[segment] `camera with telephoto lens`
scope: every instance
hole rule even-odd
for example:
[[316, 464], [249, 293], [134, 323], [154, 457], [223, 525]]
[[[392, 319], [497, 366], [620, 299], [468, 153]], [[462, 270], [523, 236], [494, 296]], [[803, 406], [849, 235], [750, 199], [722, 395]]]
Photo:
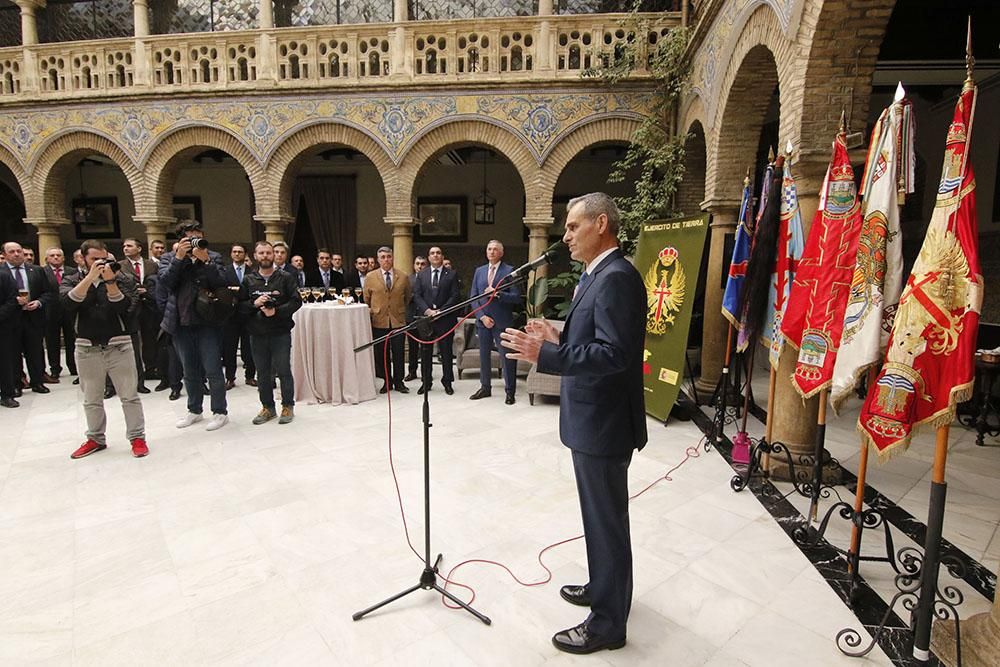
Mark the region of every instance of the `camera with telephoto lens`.
[[188, 241], [192, 249], [208, 249], [208, 242], [206, 239], [199, 237], [188, 237], [184, 240]]
[[121, 265], [119, 262], [109, 259], [103, 259], [96, 262], [97, 266], [108, 266], [113, 273], [117, 273], [121, 270]]

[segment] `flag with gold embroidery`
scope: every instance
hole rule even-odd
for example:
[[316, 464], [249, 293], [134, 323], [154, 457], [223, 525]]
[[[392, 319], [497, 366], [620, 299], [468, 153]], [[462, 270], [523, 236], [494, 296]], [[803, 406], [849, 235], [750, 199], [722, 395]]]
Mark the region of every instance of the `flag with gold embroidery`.
[[983, 294], [983, 282], [979, 259], [973, 171], [968, 159], [976, 93], [971, 77], [963, 87], [947, 135], [943, 169], [934, 210], [918, 257], [903, 289], [886, 353], [886, 360], [859, 416], [858, 428], [863, 440], [875, 446], [881, 462], [908, 447], [915, 427], [927, 423], [935, 427], [949, 423], [954, 419], [955, 406], [971, 396], [974, 378], [976, 340]]
[[842, 339], [835, 366], [830, 396], [833, 408], [837, 411], [853, 392], [859, 378], [870, 368], [880, 362], [886, 346], [902, 288], [903, 271], [902, 240], [899, 221], [900, 208], [905, 202], [906, 195], [913, 192], [913, 166], [916, 158], [913, 149], [914, 127], [909, 99], [901, 98], [885, 109], [873, 129], [861, 191], [864, 196], [862, 226], [848, 302], [846, 306]]
[[782, 334], [798, 351], [798, 358], [792, 378], [793, 385], [803, 398], [808, 398], [831, 385], [837, 353], [843, 332], [844, 316], [853, 276], [861, 226], [861, 214], [854, 177], [846, 146], [846, 134], [842, 130], [833, 142], [833, 153], [820, 194], [820, 203], [795, 275], [781, 327]]

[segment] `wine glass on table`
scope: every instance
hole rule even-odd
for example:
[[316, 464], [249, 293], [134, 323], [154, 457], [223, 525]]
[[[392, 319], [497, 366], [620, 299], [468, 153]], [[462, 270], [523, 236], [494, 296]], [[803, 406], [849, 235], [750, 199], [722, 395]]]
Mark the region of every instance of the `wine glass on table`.
[[319, 303], [323, 301], [325, 292], [324, 288], [320, 287], [312, 287], [311, 291], [313, 298], [313, 303]]
[[310, 297], [311, 291], [309, 287], [299, 287], [298, 291], [300, 298], [303, 303], [308, 303]]
[[363, 289], [360, 287], [356, 287], [352, 289], [354, 290], [355, 298], [356, 303], [363, 303]]

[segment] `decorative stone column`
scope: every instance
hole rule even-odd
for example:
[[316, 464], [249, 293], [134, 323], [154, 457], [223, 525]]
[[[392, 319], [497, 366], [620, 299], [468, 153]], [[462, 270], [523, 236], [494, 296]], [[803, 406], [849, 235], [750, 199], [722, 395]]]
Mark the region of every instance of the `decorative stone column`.
[[[146, 233], [145, 247], [148, 255], [148, 249], [151, 243], [155, 240], [166, 242], [166, 235], [174, 226], [177, 222], [176, 218], [170, 217], [135, 215], [132, 220], [140, 223], [144, 226]], [[170, 250], [169, 243], [167, 249]]]
[[[551, 22], [548, 20], [542, 20], [539, 25], [539, 32], [536, 37], [537, 41], [536, 58], [536, 68], [543, 71], [552, 69], [551, 55], [552, 39]], [[539, 0], [538, 11], [538, 16], [546, 17], [554, 15], [553, 0]]]
[[709, 258], [705, 292], [700, 376], [695, 383], [697, 391], [707, 397], [713, 392], [720, 378], [725, 355], [728, 321], [721, 315], [721, 307], [724, 290], [721, 286], [724, 261], [725, 238], [728, 233], [735, 233], [739, 211], [740, 201], [723, 199], [703, 201], [701, 208], [711, 213]]
[[36, 18], [36, 10], [45, 7], [45, 0], [14, 0], [20, 9], [22, 33], [22, 46], [29, 46], [38, 44], [38, 38]]
[[281, 215], [265, 214], [252, 216], [254, 220], [262, 224], [264, 228], [265, 238], [268, 242], [274, 243], [280, 241], [286, 241], [285, 236], [290, 225], [295, 221], [291, 216]]
[[413, 264], [413, 228], [418, 221], [411, 216], [392, 216], [386, 215], [384, 219], [385, 224], [392, 226], [394, 265], [396, 269], [405, 273], [411, 273]]
[[[541, 216], [537, 217], [525, 216], [522, 223], [529, 229], [528, 262], [538, 257], [545, 251], [549, 244], [549, 232], [555, 220], [552, 216]], [[525, 294], [530, 296], [532, 287], [537, 279], [546, 277], [548, 270], [548, 265], [539, 268], [532, 273], [525, 288]], [[527, 304], [532, 305], [529, 298]]]
[[137, 39], [149, 36], [149, 17], [148, 0], [133, 0], [134, 28], [134, 35]]
[[24, 218], [24, 222], [34, 226], [37, 230], [38, 253], [36, 256], [39, 262], [43, 261], [45, 253], [49, 248], [62, 248], [60, 230], [63, 225], [67, 225], [69, 221], [65, 219]]
[[393, 0], [393, 22], [398, 23], [402, 23], [408, 21], [408, 5], [407, 0]]
[[[796, 466], [801, 462], [811, 465], [814, 457], [817, 420], [819, 404], [818, 395], [804, 401], [791, 382], [799, 352], [787, 343], [780, 358], [776, 376], [775, 406], [768, 408], [774, 411], [773, 424], [773, 439], [784, 444], [788, 449]], [[800, 155], [790, 168], [796, 182], [797, 196], [803, 228], [804, 238], [808, 237], [809, 231], [819, 203], [819, 194], [829, 161], [829, 151], [814, 151], [807, 155]], [[790, 472], [781, 457], [771, 456], [770, 461], [770, 475], [779, 480], [790, 480]], [[824, 479], [828, 482], [836, 481], [829, 476], [829, 469], [824, 469]]]
[[[992, 610], [969, 617], [961, 622], [961, 642], [962, 664], [966, 667], [994, 667], [1000, 663], [1000, 595], [995, 595]], [[932, 632], [931, 647], [934, 653], [942, 662], [950, 667], [955, 667], [957, 663], [954, 620], [947, 621], [935, 621]]]
[[392, 46], [390, 54], [390, 77], [404, 77], [411, 73], [407, 70], [413, 67], [407, 60], [406, 35], [406, 28], [404, 24], [409, 20], [407, 0], [393, 0], [393, 21], [397, 26], [389, 30], [392, 37]]
[[263, 30], [274, 29], [273, 8], [272, 0], [259, 0], [259, 28]]

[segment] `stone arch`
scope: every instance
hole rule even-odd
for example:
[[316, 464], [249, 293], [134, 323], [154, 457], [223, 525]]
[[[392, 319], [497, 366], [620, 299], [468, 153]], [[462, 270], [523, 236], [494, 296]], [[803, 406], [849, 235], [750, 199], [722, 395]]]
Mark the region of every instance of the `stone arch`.
[[264, 168], [242, 141], [227, 131], [207, 126], [188, 126], [171, 132], [165, 136], [153, 147], [145, 164], [146, 184], [141, 196], [137, 201], [136, 210], [144, 215], [161, 218], [170, 218], [172, 214], [172, 194], [178, 172], [185, 162], [206, 149], [215, 149], [223, 151], [236, 160], [247, 174], [255, 200], [265, 189]]
[[764, 41], [760, 32], [768, 22], [777, 26], [772, 9], [760, 8], [748, 22], [748, 32], [741, 36], [742, 51], [727, 75], [726, 95], [719, 111], [720, 116], [715, 124], [716, 130], [708, 147], [708, 160], [706, 166], [706, 200], [738, 200], [739, 191], [747, 166], [752, 163], [757, 152], [759, 137], [772, 94], [777, 86], [779, 94], [781, 136], [789, 137], [786, 102], [789, 97], [786, 85], [782, 85], [778, 59], [772, 49]]
[[801, 40], [808, 48], [804, 65], [805, 76], [801, 85], [802, 103], [797, 117], [803, 153], [826, 154], [838, 128], [841, 109], [846, 109], [852, 130], [864, 130], [870, 104], [873, 75], [883, 40], [896, 0], [824, 0], [820, 11], [806, 12], [802, 20]]
[[683, 180], [679, 183], [676, 195], [676, 208], [686, 215], [694, 214], [700, 211], [702, 202], [705, 201], [705, 173], [707, 158], [706, 136], [702, 123], [698, 120], [694, 120], [687, 129], [687, 137], [684, 148], [684, 173]]
[[128, 181], [133, 198], [138, 204], [138, 193], [142, 191], [144, 180], [143, 174], [118, 144], [103, 135], [85, 131], [74, 131], [60, 136], [47, 145], [37, 159], [31, 173], [32, 187], [24, 193], [27, 217], [46, 220], [66, 220], [66, 194], [65, 183], [70, 171], [76, 167], [81, 159], [89, 154], [98, 153], [108, 157], [122, 170]]
[[597, 120], [578, 127], [562, 138], [549, 154], [542, 167], [530, 184], [530, 191], [527, 190], [529, 215], [550, 216], [554, 189], [561, 174], [572, 159], [585, 149], [595, 144], [605, 142], [620, 142], [629, 143], [641, 123], [638, 119], [617, 117]]
[[18, 186], [22, 200], [26, 199], [28, 190], [30, 187], [30, 179], [21, 166], [15, 155], [8, 150], [4, 146], [0, 145], [0, 163], [10, 171], [16, 182], [8, 184]]
[[398, 191], [399, 171], [383, 147], [368, 135], [358, 129], [339, 123], [320, 123], [301, 129], [284, 139], [274, 152], [266, 167], [266, 188], [260, 195], [257, 206], [260, 211], [274, 212], [279, 215], [291, 217], [295, 214], [290, 208], [291, 191], [301, 163], [309, 157], [310, 149], [332, 145], [343, 145], [360, 152], [374, 164], [381, 176], [387, 202], [391, 193]]
[[424, 167], [430, 159], [449, 147], [461, 144], [481, 144], [495, 150], [511, 161], [520, 177], [527, 197], [530, 177], [538, 170], [537, 162], [521, 138], [508, 129], [480, 120], [457, 120], [438, 126], [421, 137], [416, 142], [405, 154], [399, 168], [398, 190], [394, 192], [387, 191], [387, 215], [412, 215], [416, 208], [416, 194]]

